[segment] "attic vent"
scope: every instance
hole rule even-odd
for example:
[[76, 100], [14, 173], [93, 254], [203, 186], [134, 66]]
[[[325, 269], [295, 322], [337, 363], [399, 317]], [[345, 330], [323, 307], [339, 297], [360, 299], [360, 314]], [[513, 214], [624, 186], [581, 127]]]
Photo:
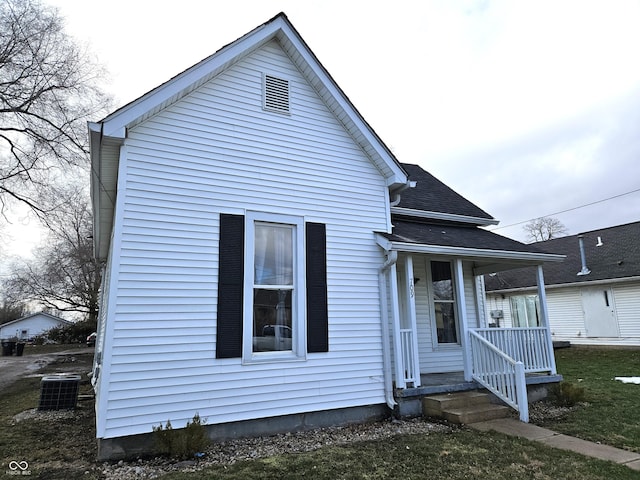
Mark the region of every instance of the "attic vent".
[[285, 113], [289, 113], [289, 81], [269, 75], [264, 75], [264, 109]]

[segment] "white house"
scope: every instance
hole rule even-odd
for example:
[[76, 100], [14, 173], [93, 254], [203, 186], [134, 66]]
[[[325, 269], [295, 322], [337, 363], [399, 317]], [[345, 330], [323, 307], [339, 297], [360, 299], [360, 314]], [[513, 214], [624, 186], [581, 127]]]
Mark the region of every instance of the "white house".
[[[99, 458], [115, 458], [139, 453], [148, 443], [152, 426], [168, 420], [180, 428], [197, 413], [206, 420], [212, 438], [276, 432], [377, 418], [396, 412], [411, 415], [420, 395], [449, 388], [436, 374], [457, 372], [463, 385], [496, 387], [485, 363], [491, 354], [506, 362], [504, 377], [525, 391], [525, 372], [547, 373], [541, 381], [557, 380], [548, 328], [539, 327], [511, 332], [499, 329], [488, 333], [481, 278], [484, 273], [562, 259], [478, 228], [498, 222], [416, 165], [401, 165], [331, 77], [283, 13], [97, 123], [90, 123], [95, 253], [105, 263], [93, 380], [95, 391]], [[537, 354], [524, 363], [516, 346], [533, 345]], [[526, 401], [506, 397], [505, 401], [526, 412]], [[538, 286], [544, 296], [542, 270], [538, 267]]]
[[15, 337], [19, 340], [27, 340], [44, 333], [52, 328], [65, 326], [71, 323], [56, 316], [43, 312], [39, 312], [22, 317], [4, 324], [0, 325], [0, 339], [5, 339]]
[[[561, 264], [550, 264], [543, 266], [547, 285], [547, 299], [550, 325], [554, 341], [588, 345], [640, 346], [640, 221], [558, 238], [535, 244], [538, 248], [566, 255], [566, 261]], [[503, 326], [536, 326], [539, 322], [539, 305], [533, 272], [527, 269], [519, 269], [486, 277], [486, 285], [489, 310]]]

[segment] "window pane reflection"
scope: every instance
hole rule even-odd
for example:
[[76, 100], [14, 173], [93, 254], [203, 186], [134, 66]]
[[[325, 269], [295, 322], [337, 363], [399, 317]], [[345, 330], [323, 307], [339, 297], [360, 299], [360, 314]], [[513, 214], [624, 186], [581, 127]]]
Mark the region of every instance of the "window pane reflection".
[[283, 226], [267, 224], [255, 224], [254, 284], [259, 285], [293, 285], [293, 229], [288, 226]]
[[454, 343], [458, 343], [458, 330], [456, 321], [454, 289], [452, 271], [450, 262], [431, 261], [431, 274], [432, 286], [434, 309], [438, 343], [445, 344]]
[[292, 351], [292, 336], [293, 332], [292, 325], [292, 290], [272, 290], [255, 288], [254, 293], [253, 332], [253, 352], [280, 351]]

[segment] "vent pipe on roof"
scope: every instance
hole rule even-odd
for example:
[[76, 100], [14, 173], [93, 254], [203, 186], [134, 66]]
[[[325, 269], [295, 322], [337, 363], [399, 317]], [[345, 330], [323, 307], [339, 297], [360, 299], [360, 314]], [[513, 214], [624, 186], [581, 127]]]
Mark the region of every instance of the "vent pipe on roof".
[[591, 273], [586, 264], [586, 259], [584, 247], [584, 242], [583, 237], [584, 236], [580, 235], [578, 237], [582, 268], [580, 272], [577, 273], [577, 275], [587, 275]]

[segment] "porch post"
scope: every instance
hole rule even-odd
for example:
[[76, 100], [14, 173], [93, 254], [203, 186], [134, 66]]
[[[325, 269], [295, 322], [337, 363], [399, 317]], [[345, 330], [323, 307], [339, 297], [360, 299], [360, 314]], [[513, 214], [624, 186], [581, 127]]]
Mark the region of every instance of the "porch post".
[[404, 379], [404, 375], [402, 363], [402, 357], [400, 317], [398, 294], [397, 269], [395, 263], [391, 265], [389, 270], [391, 309], [393, 329], [394, 355], [395, 375], [396, 388], [406, 388], [406, 383]]
[[415, 300], [415, 290], [413, 270], [413, 261], [411, 255], [407, 255], [405, 262], [405, 274], [407, 302], [407, 313], [409, 317], [409, 328], [411, 329], [412, 359], [407, 359], [413, 363], [411, 370], [413, 379], [414, 387], [418, 387], [421, 385], [419, 359], [417, 332], [417, 320]]
[[551, 374], [554, 375], [557, 373], [552, 339], [548, 313], [543, 271], [542, 265], [537, 265], [537, 280], [538, 296], [539, 300], [541, 321], [546, 330], [547, 347], [550, 358], [549, 358], [551, 370]]
[[455, 280], [456, 296], [458, 300], [460, 323], [461, 345], [463, 351], [464, 377], [467, 382], [472, 380], [472, 367], [470, 347], [468, 339], [468, 324], [466, 308], [466, 302], [464, 290], [464, 283], [463, 264], [462, 259], [455, 259]]

